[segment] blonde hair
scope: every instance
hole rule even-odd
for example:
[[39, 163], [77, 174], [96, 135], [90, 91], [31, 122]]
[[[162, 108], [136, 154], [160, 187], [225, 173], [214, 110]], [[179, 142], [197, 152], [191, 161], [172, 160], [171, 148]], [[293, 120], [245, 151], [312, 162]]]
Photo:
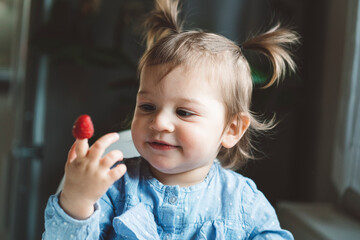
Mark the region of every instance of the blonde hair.
[[247, 114], [250, 119], [249, 129], [232, 149], [221, 148], [218, 155], [222, 166], [226, 168], [237, 169], [246, 163], [247, 159], [252, 158], [250, 136], [255, 133], [270, 130], [274, 125], [274, 119], [267, 121], [260, 121], [250, 110], [250, 106], [253, 87], [251, 72], [247, 59], [243, 55], [243, 49], [256, 51], [266, 56], [272, 64], [273, 72], [270, 81], [263, 88], [269, 87], [284, 77], [287, 65], [294, 72], [295, 64], [289, 51], [289, 46], [300, 41], [297, 33], [288, 29], [281, 28], [279, 24], [267, 31], [244, 42], [241, 47], [234, 42], [218, 34], [204, 32], [200, 30], [182, 30], [182, 23], [178, 20], [179, 10], [179, 0], [156, 0], [154, 10], [150, 13], [145, 22], [145, 30], [146, 50], [139, 62], [138, 72], [140, 77], [145, 67], [160, 64], [167, 64], [172, 68], [181, 65], [193, 67], [199, 64], [211, 64], [212, 78], [219, 85], [227, 112], [226, 117], [227, 125], [233, 118], [238, 118], [238, 122], [241, 123], [241, 114]]

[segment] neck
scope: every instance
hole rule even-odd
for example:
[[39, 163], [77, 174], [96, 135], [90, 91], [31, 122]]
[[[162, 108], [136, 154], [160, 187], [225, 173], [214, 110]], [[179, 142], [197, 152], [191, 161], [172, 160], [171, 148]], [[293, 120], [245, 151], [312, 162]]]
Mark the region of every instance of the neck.
[[171, 174], [164, 173], [154, 168], [150, 165], [150, 169], [154, 177], [163, 184], [166, 185], [171, 186], [178, 185], [181, 187], [189, 187], [200, 183], [204, 181], [210, 170], [213, 163], [211, 161], [211, 163], [200, 167], [183, 172]]

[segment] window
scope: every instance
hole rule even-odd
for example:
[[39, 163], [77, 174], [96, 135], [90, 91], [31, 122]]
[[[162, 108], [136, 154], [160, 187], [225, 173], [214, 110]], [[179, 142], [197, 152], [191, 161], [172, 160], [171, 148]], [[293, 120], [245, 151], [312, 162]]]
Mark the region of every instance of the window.
[[341, 201], [344, 207], [360, 217], [359, 205], [360, 201], [360, 4], [358, 0], [349, 2], [347, 25], [346, 45], [342, 73], [342, 80], [339, 109], [338, 110], [333, 159], [332, 174], [332, 178], [335, 184], [336, 189], [341, 197]]

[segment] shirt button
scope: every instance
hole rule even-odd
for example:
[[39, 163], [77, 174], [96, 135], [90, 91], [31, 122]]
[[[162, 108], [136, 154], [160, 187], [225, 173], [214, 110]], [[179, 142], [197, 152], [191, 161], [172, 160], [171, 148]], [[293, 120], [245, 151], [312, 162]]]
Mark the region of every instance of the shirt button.
[[173, 197], [170, 197], [168, 201], [169, 201], [170, 204], [175, 204], [177, 201], [177, 197], [175, 196], [171, 196]]

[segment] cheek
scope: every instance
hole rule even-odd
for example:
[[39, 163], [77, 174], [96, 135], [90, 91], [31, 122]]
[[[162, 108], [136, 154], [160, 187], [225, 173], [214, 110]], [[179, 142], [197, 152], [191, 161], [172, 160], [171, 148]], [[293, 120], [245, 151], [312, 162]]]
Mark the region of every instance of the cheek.
[[198, 127], [184, 128], [180, 131], [178, 133], [178, 137], [180, 137], [183, 145], [187, 147], [187, 149], [191, 149], [196, 151], [200, 153], [200, 152], [205, 151], [205, 148], [210, 147], [210, 148], [214, 148], [216, 149], [220, 143], [220, 140], [222, 131], [222, 127], [218, 126], [203, 124], [199, 124]]
[[131, 131], [132, 137], [134, 144], [137, 144], [141, 138], [143, 131], [144, 133], [144, 128], [141, 120], [135, 116], [134, 117], [131, 126]]
[[131, 125], [132, 130], [138, 131], [138, 128], [143, 128], [146, 122], [146, 117], [143, 115], [137, 112], [137, 110], [135, 110], [135, 111]]

